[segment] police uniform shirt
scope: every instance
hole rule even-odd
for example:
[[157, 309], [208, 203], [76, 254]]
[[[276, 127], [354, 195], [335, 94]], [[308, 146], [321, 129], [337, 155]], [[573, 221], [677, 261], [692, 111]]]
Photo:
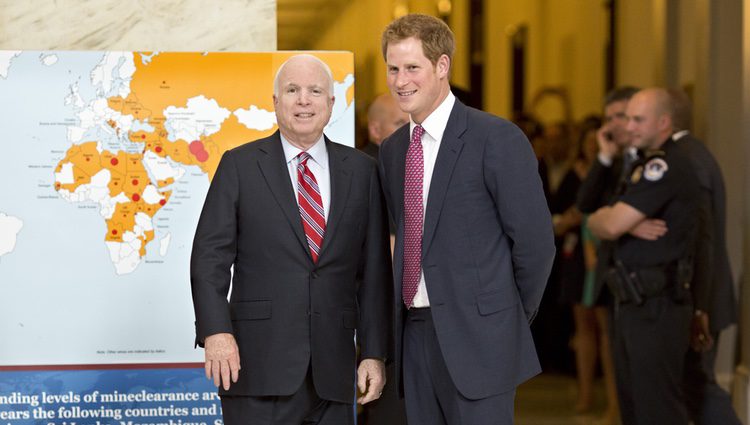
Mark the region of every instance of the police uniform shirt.
[[668, 229], [667, 233], [655, 241], [640, 239], [627, 234], [618, 239], [617, 254], [626, 266], [633, 268], [667, 265], [684, 257], [692, 248], [697, 225], [698, 202], [700, 187], [689, 157], [680, 149], [673, 140], [669, 139], [661, 146], [660, 150], [648, 152], [634, 164], [624, 193], [618, 200], [635, 208], [649, 218], [657, 218], [665, 221]]

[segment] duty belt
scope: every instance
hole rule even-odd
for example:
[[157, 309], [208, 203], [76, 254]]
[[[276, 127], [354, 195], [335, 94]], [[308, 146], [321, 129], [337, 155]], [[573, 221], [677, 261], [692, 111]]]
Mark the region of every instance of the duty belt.
[[641, 306], [648, 298], [664, 295], [670, 295], [678, 302], [683, 302], [689, 299], [690, 291], [690, 282], [692, 278], [692, 266], [689, 261], [683, 260], [670, 264], [659, 266], [641, 268], [630, 270], [618, 259], [614, 261], [614, 266], [609, 268], [605, 277], [605, 281], [619, 304], [632, 303]]

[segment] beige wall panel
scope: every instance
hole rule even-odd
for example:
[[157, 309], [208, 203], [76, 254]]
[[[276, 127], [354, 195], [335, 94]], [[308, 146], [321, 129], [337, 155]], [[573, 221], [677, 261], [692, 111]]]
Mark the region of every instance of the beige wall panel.
[[[487, 110], [502, 116], [509, 116], [511, 112], [510, 96], [511, 80], [510, 43], [507, 33], [518, 25], [527, 24], [529, 29], [526, 64], [527, 68], [526, 97], [528, 105], [541, 88], [551, 86], [564, 86], [568, 89], [572, 118], [579, 119], [588, 114], [600, 112], [604, 88], [604, 51], [607, 32], [606, 20], [607, 16], [603, 4], [586, 0], [538, 0], [524, 2], [502, 1], [489, 1], [485, 3], [488, 53], [485, 70], [486, 85], [485, 98]], [[550, 122], [563, 118], [561, 104], [552, 98], [540, 104], [537, 111], [543, 121]]]
[[696, 30], [697, 20], [695, 16], [697, 9], [697, 5], [696, 0], [681, 0], [678, 4], [679, 10], [678, 35], [679, 33], [678, 48], [678, 84], [682, 86], [689, 86], [694, 85], [696, 80], [697, 44], [697, 35]]
[[545, 74], [541, 84], [565, 87], [568, 91], [571, 104], [571, 112], [574, 119], [579, 119], [589, 114], [601, 112], [601, 104], [604, 93], [605, 53], [605, 44], [607, 35], [606, 10], [603, 4], [584, 0], [567, 0], [563, 1], [547, 2], [547, 6], [541, 11], [545, 14], [544, 22], [546, 27], [544, 45], [547, 46], [545, 54], [547, 60], [543, 63]]
[[658, 83], [656, 74], [657, 66], [656, 47], [655, 40], [659, 39], [654, 28], [653, 13], [655, 3], [650, 0], [628, 0], [617, 2], [617, 12], [618, 20], [617, 24], [616, 69], [616, 85], [632, 85], [640, 87], [654, 86]]
[[456, 37], [456, 49], [452, 66], [451, 82], [466, 90], [470, 90], [470, 32], [473, 25], [470, 20], [469, 0], [451, 0], [452, 6], [452, 13], [449, 19], [449, 23]]
[[[731, 229], [741, 229], [744, 221], [744, 176], [747, 168], [743, 156], [747, 139], [744, 144], [738, 135], [742, 134], [742, 60], [742, 12], [740, 0], [726, 0], [710, 2], [710, 12], [708, 62], [708, 108], [703, 111], [706, 117], [706, 142], [721, 166], [727, 190], [727, 242], [729, 255], [736, 282], [742, 269], [743, 247], [742, 233]], [[723, 377], [729, 377], [734, 363], [734, 338], [723, 338], [719, 351], [717, 361], [719, 383], [728, 383]]]
[[[750, 325], [750, 276], [750, 227], [750, 169], [745, 167], [743, 183], [744, 205], [744, 227], [743, 236], [744, 242], [743, 271], [744, 269], [742, 284], [744, 289], [740, 300], [742, 308], [740, 325], [744, 331], [744, 336], [741, 341], [741, 361], [737, 371], [735, 385], [734, 404], [745, 424], [750, 424], [750, 340], [747, 336]], [[743, 0], [743, 50], [742, 54], [743, 72], [743, 111], [741, 141], [743, 139], [744, 153], [743, 157], [746, 164], [750, 163], [750, 114], [750, 0]]]
[[40, 50], [132, 50], [153, 51], [158, 50], [183, 51], [276, 51], [276, 0], [223, 0], [215, 3], [198, 0], [144, 0], [134, 1], [112, 0], [81, 1], [73, 0], [28, 0], [24, 1], [0, 0], [0, 48], [11, 50], [31, 49]]
[[[508, 118], [511, 113], [511, 66], [510, 62], [511, 48], [509, 34], [514, 31], [517, 26], [525, 24], [529, 25], [530, 29], [538, 26], [537, 1], [514, 2], [508, 1], [484, 1], [485, 13], [484, 20], [485, 30], [484, 94], [484, 109], [491, 113]], [[527, 55], [527, 87], [536, 87], [539, 79], [539, 71], [540, 67], [535, 65], [540, 56], [537, 52], [541, 44], [537, 42], [539, 38], [537, 34], [530, 31], [529, 36]]]

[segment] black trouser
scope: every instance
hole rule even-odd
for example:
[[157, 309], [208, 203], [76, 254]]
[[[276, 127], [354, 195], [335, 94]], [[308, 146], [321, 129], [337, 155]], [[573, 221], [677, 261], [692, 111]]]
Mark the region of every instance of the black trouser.
[[616, 305], [612, 325], [614, 355], [618, 395], [623, 425], [688, 425], [688, 418], [683, 393], [684, 358], [689, 346], [689, 335], [692, 316], [692, 305], [688, 303], [678, 304], [669, 296], [663, 295], [647, 299], [641, 306], [630, 303]]
[[719, 339], [719, 332], [713, 334], [714, 344], [712, 348], [706, 352], [698, 353], [689, 348], [685, 361], [685, 397], [689, 415], [695, 425], [742, 425], [733, 408], [730, 395], [716, 383], [714, 369]]

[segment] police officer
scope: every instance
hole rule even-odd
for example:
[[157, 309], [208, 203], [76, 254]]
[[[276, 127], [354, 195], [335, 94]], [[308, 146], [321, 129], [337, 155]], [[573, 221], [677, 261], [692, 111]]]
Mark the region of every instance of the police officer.
[[642, 157], [634, 164], [623, 193], [612, 206], [602, 207], [589, 217], [589, 225], [593, 233], [601, 239], [617, 241], [610, 262], [610, 275], [607, 280], [616, 298], [613, 328], [615, 361], [617, 365], [617, 384], [623, 425], [686, 425], [688, 421], [682, 390], [684, 356], [689, 346], [689, 332], [693, 311], [690, 283], [692, 261], [699, 236], [697, 232], [700, 213], [698, 181], [689, 159], [670, 137], [673, 132], [670, 97], [664, 89], [646, 89], [635, 94], [627, 104], [628, 129], [632, 145], [642, 151]]

